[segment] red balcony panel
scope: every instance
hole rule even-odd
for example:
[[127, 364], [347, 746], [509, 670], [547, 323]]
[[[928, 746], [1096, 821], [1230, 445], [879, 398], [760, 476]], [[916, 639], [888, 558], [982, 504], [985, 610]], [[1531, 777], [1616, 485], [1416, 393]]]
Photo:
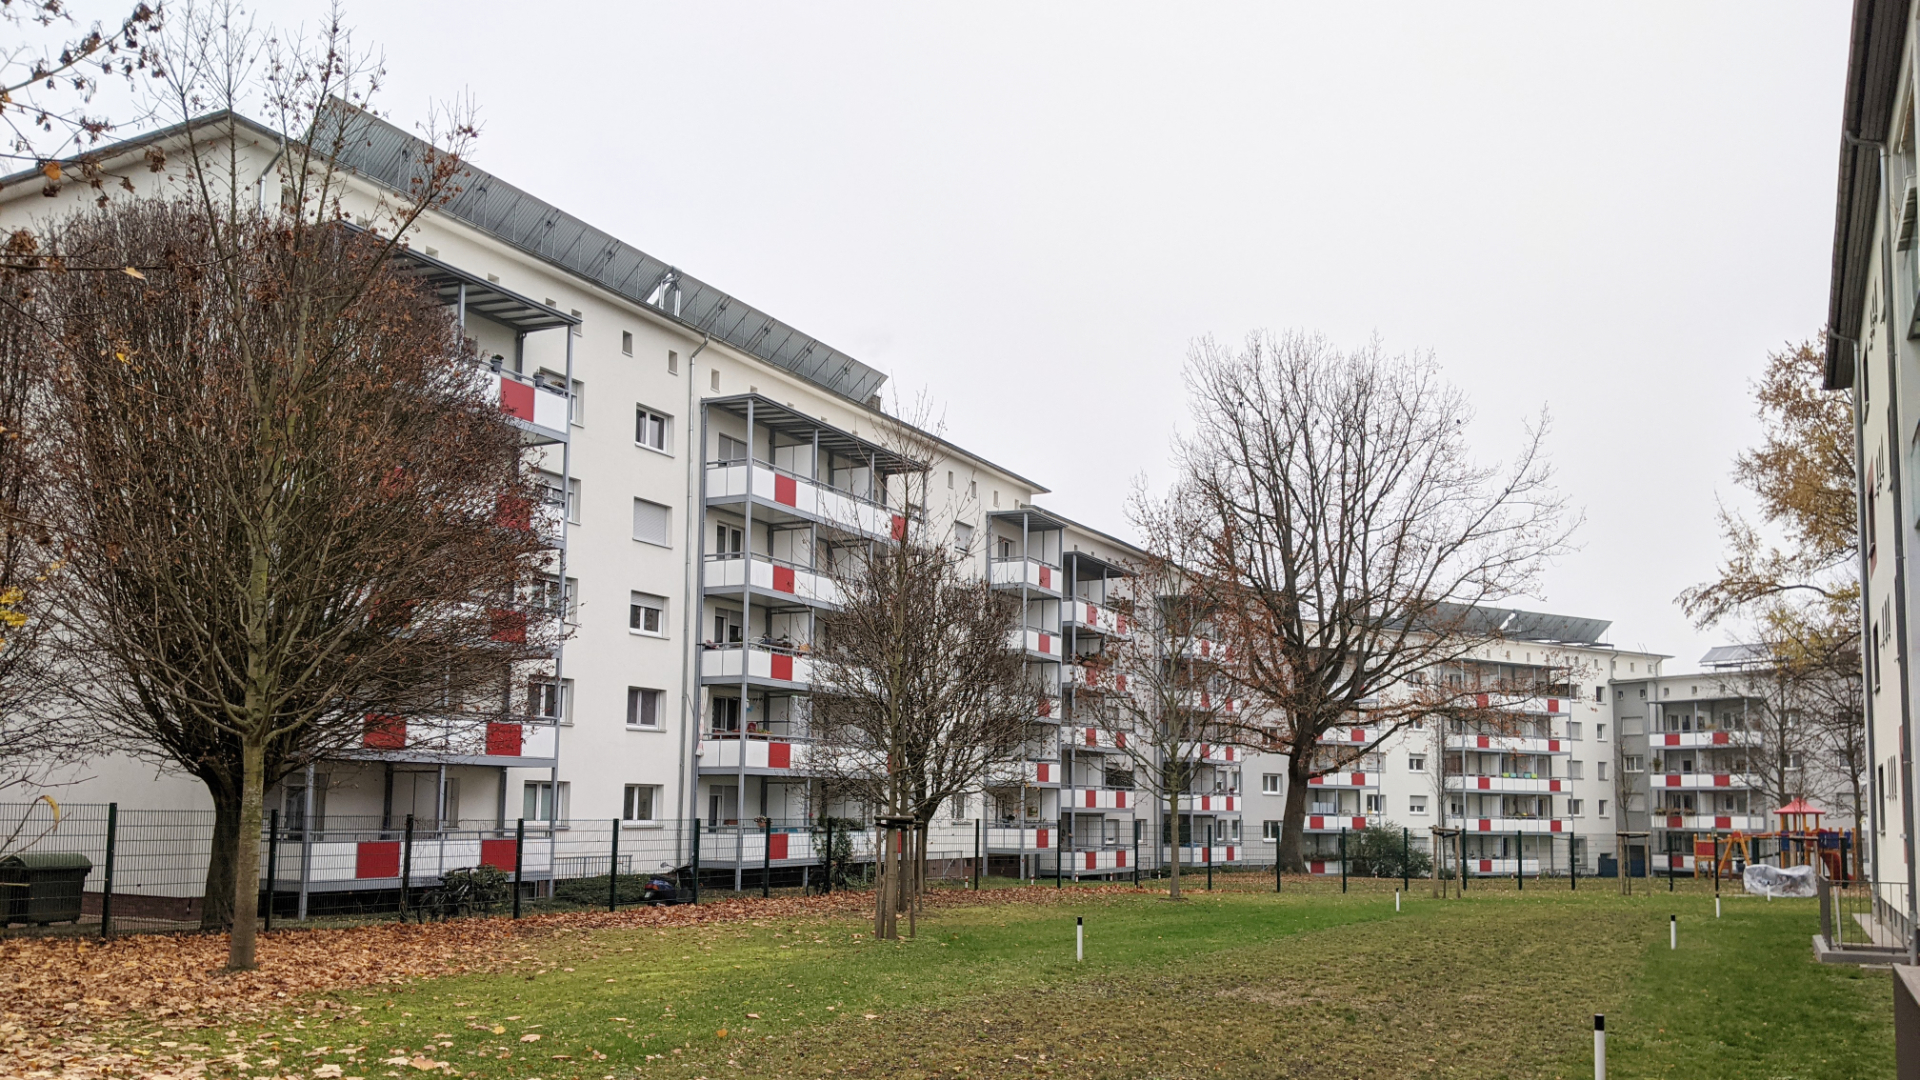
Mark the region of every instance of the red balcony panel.
[[1116, 864], [1118, 868], [1123, 868], [1127, 867], [1128, 853], [1125, 849], [1116, 850]]
[[1365, 734], [1364, 729], [1355, 728], [1351, 730], [1350, 737], [1350, 741], [1355, 742], [1365, 742]]
[[1677, 747], [1680, 743], [1680, 738], [1678, 734], [1668, 733], [1663, 736], [1664, 745]]
[[516, 855], [516, 840], [509, 839], [482, 839], [480, 851], [480, 863], [508, 873], [513, 873]]
[[1093, 728], [1086, 728], [1084, 736], [1086, 746], [1097, 746], [1097, 731]]
[[1714, 820], [1714, 827], [1717, 829], [1731, 829], [1731, 816], [1716, 816]]
[[1117, 632], [1121, 634], [1128, 634], [1128, 625], [1126, 616], [1122, 615], [1116, 615], [1116, 624]]
[[1053, 588], [1052, 577], [1052, 568], [1043, 565], [1039, 567], [1039, 581], [1040, 587], [1049, 589]]
[[789, 567], [775, 565], [772, 569], [772, 586], [775, 591], [792, 594], [796, 591], [795, 578], [795, 571]]
[[1491, 831], [1491, 823], [1489, 819], [1479, 819], [1479, 831], [1486, 832]]
[[1325, 827], [1324, 818], [1317, 816], [1309, 816], [1308, 828], [1317, 830]]
[[1558, 713], [1562, 711], [1560, 699], [1549, 698], [1548, 701], [1548, 711], [1551, 713]]
[[1049, 846], [1049, 830], [1045, 827], [1036, 829], [1036, 848], [1045, 848]]
[[1556, 739], [1548, 739], [1549, 752], [1558, 753], [1562, 748], [1562, 744], [1560, 740]]
[[535, 391], [532, 385], [508, 378], [502, 377], [500, 381], [500, 405], [502, 410], [512, 416], [530, 423], [535, 420]]
[[1716, 774], [1714, 777], [1714, 786], [1719, 787], [1727, 787], [1731, 786], [1731, 776], [1728, 774]]
[[1366, 774], [1363, 772], [1355, 772], [1353, 775], [1353, 781], [1355, 785], [1365, 785], [1366, 781]]
[[1488, 736], [1482, 735], [1476, 737], [1476, 748], [1490, 748], [1490, 740]]
[[894, 541], [902, 541], [906, 538], [907, 526], [906, 517], [899, 515], [892, 515], [890, 535]]
[[789, 835], [785, 833], [774, 833], [768, 837], [769, 848], [768, 852], [770, 860], [784, 860], [789, 858]]
[[1308, 873], [1317, 875], [1326, 873], [1326, 864], [1321, 861], [1312, 861], [1308, 863]]
[[1053, 712], [1052, 699], [1049, 697], [1043, 697], [1039, 699], [1037, 711], [1039, 716], [1043, 718], [1051, 717]]
[[1124, 693], [1127, 689], [1127, 675], [1123, 673], [1118, 673], [1115, 678], [1116, 684], [1116, 690]]
[[1356, 830], [1363, 830], [1368, 826], [1365, 817], [1356, 817], [1352, 819], [1352, 828]]
[[1322, 785], [1326, 782], [1324, 776], [1315, 776], [1309, 778], [1308, 783], [1311, 786], [1317, 786]]
[[1050, 763], [1036, 763], [1036, 781], [1040, 783], [1045, 783], [1050, 782]]
[[1556, 833], [1563, 831], [1564, 821], [1557, 819], [1550, 820], [1550, 831]]
[[401, 841], [361, 841], [356, 846], [355, 878], [361, 879], [394, 878], [400, 875]]
[[406, 721], [400, 716], [370, 714], [365, 718], [362, 739], [364, 748], [378, 750], [399, 750], [404, 748], [406, 743]]
[[1712, 735], [1712, 743], [1715, 745], [1726, 745], [1730, 743], [1730, 735], [1726, 732], [1714, 732]]
[[1479, 868], [1482, 873], [1490, 873], [1492, 870], [1492, 860], [1483, 859], [1479, 861]]
[[1477, 777], [1477, 787], [1482, 790], [1486, 790], [1490, 789], [1490, 777], [1485, 776]]
[[768, 746], [768, 767], [772, 769], [791, 769], [792, 757], [792, 744], [785, 742], [770, 742]]
[[1092, 624], [1097, 622], [1097, 609], [1094, 604], [1085, 604], [1085, 611], [1084, 622]]
[[1666, 778], [1666, 786], [1672, 787], [1676, 787], [1680, 786], [1680, 776], [1676, 774], [1669, 774]]
[[510, 643], [524, 643], [526, 639], [527, 616], [523, 612], [500, 609], [496, 609], [489, 612], [492, 630], [492, 640]]
[[793, 677], [794, 657], [788, 654], [777, 653], [770, 655], [770, 674], [773, 679], [787, 681], [791, 681]]
[[1095, 808], [1097, 803], [1096, 794], [1092, 789], [1085, 792], [1085, 808]]
[[1490, 699], [1488, 694], [1476, 694], [1476, 706], [1480, 708], [1485, 708], [1489, 707]]
[[1683, 823], [1683, 816], [1677, 815], [1668, 815], [1668, 827], [1675, 829], [1681, 828]]
[[1085, 869], [1089, 870], [1093, 870], [1097, 869], [1097, 853], [1089, 851], [1085, 853]]
[[795, 478], [777, 473], [774, 476], [774, 497], [776, 502], [782, 505], [791, 506], [797, 506], [797, 484]]
[[525, 531], [531, 529], [531, 514], [532, 500], [524, 498], [500, 497], [496, 504], [496, 524], [503, 528]]
[[1116, 732], [1114, 736], [1116, 748], [1122, 749], [1126, 748], [1126, 732]]
[[489, 722], [487, 726], [486, 741], [486, 754], [490, 756], [520, 756], [522, 752], [523, 732], [520, 724], [495, 722]]
[[1043, 632], [1038, 635], [1039, 641], [1039, 652], [1050, 655], [1052, 652], [1052, 639], [1050, 635]]
[[1128, 808], [1128, 793], [1123, 790], [1116, 792], [1116, 807], [1122, 809]]
[[1236, 847], [1229, 845], [1226, 850], [1226, 859], [1230, 862], [1235, 860], [1236, 856]]

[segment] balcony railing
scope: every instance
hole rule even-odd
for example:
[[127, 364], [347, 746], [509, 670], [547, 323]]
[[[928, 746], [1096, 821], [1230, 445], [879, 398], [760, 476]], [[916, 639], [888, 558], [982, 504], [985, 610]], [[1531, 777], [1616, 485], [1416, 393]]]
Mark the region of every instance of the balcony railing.
[[552, 722], [532, 723], [451, 717], [410, 718], [375, 716], [366, 718], [357, 752], [404, 760], [489, 759], [486, 763], [509, 765], [527, 761], [549, 761], [556, 756], [557, 734]]
[[795, 648], [761, 644], [724, 644], [704, 643], [701, 654], [700, 673], [703, 681], [724, 682], [741, 678], [804, 689], [811, 682], [811, 661], [806, 653]]
[[1082, 629], [1116, 637], [1126, 637], [1130, 632], [1130, 621], [1126, 615], [1118, 611], [1087, 600], [1075, 598], [1063, 603], [1063, 623]]
[[1571, 748], [1567, 740], [1556, 736], [1466, 734], [1451, 733], [1446, 736], [1445, 745], [1447, 750], [1477, 750], [1538, 755], [1571, 753]]
[[1070, 808], [1076, 810], [1099, 810], [1103, 809], [1126, 810], [1137, 808], [1140, 804], [1141, 795], [1129, 789], [1089, 787], [1076, 789], [1070, 792]]
[[905, 537], [908, 521], [906, 513], [761, 461], [732, 460], [709, 462], [706, 467], [706, 492], [708, 500], [750, 497], [869, 539], [896, 540]]
[[1561, 792], [1570, 790], [1570, 781], [1558, 778], [1510, 775], [1462, 775], [1454, 774], [1446, 777], [1446, 790], [1459, 791], [1522, 794], [1541, 794]]
[[1029, 628], [1015, 629], [1009, 639], [1009, 647], [1018, 652], [1024, 652], [1030, 655], [1058, 660], [1062, 653], [1061, 641], [1057, 634], [1043, 630]]
[[1324, 731], [1317, 742], [1324, 745], [1337, 745], [1360, 746], [1370, 745], [1381, 737], [1381, 732], [1377, 727], [1357, 726], [1341, 726]]
[[844, 602], [840, 580], [829, 573], [755, 553], [749, 558], [739, 554], [710, 554], [705, 557], [706, 569], [705, 583], [708, 588], [739, 588], [747, 586], [767, 592], [791, 595], [797, 600], [836, 609]]
[[1059, 567], [1031, 557], [994, 558], [991, 563], [991, 584], [996, 587], [1017, 589], [1022, 587], [1057, 594], [1062, 590], [1063, 581], [1062, 572]]
[[544, 380], [502, 369], [488, 373], [487, 390], [488, 399], [497, 404], [508, 416], [526, 426], [543, 429], [541, 433], [564, 442], [569, 432], [569, 396], [565, 388], [552, 386]]
[[1555, 834], [1569, 831], [1567, 819], [1544, 817], [1468, 817], [1461, 823], [1468, 832], [1503, 834], [1523, 833], [1528, 834]]
[[1748, 774], [1726, 773], [1682, 773], [1656, 774], [1650, 778], [1650, 787], [1654, 789], [1683, 790], [1748, 789], [1759, 787], [1758, 777]]
[[1353, 771], [1349, 772], [1330, 773], [1310, 778], [1308, 784], [1314, 787], [1337, 788], [1372, 788], [1380, 786], [1380, 775], [1376, 772]]
[[1659, 806], [1651, 815], [1651, 826], [1656, 829], [1696, 831], [1731, 831], [1756, 832], [1769, 830], [1770, 824], [1766, 815], [1742, 814], [1707, 814], [1689, 810], [1675, 810]]
[[1237, 812], [1242, 809], [1242, 799], [1240, 795], [1232, 793], [1188, 793], [1179, 796], [1179, 806], [1182, 811], [1208, 813], [1228, 813]]
[[1653, 733], [1648, 736], [1649, 747], [1661, 748], [1755, 747], [1761, 744], [1761, 734], [1755, 731], [1705, 731], [1677, 732], [1666, 731]]

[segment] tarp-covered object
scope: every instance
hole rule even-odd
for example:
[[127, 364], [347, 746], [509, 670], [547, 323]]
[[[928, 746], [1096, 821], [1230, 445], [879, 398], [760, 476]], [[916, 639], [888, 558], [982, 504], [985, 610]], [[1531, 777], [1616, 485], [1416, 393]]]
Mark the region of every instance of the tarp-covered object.
[[1810, 898], [1816, 895], [1814, 868], [1810, 866], [1797, 866], [1782, 868], [1758, 864], [1746, 866], [1743, 873], [1744, 889], [1751, 894], [1784, 897], [1799, 897]]

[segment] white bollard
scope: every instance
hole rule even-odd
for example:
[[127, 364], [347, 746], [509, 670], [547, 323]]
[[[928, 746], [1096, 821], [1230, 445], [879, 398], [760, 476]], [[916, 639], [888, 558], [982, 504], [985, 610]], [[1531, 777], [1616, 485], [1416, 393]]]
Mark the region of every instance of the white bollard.
[[1076, 917], [1076, 963], [1084, 960], [1084, 932], [1083, 917]]
[[1396, 914], [1401, 911], [1401, 894], [1399, 890], [1396, 890], [1395, 895]]
[[1715, 899], [1716, 911], [1716, 919], [1721, 918], [1721, 898], [1717, 894]]
[[1670, 950], [1677, 950], [1677, 914], [1670, 916]]
[[1606, 1039], [1603, 1014], [1594, 1014], [1594, 1046], [1595, 1080], [1605, 1080], [1606, 1074]]

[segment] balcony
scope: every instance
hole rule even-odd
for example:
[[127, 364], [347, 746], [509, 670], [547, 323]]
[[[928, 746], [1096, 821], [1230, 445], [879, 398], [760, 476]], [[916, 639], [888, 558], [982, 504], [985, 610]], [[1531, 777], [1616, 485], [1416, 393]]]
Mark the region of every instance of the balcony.
[[1337, 788], [1377, 788], [1380, 784], [1380, 775], [1376, 772], [1342, 772], [1331, 773], [1309, 778], [1308, 785], [1314, 787]]
[[1653, 748], [1675, 748], [1758, 747], [1761, 742], [1760, 732], [1752, 731], [1697, 731], [1693, 732], [1656, 732], [1648, 735], [1648, 745]]
[[734, 554], [705, 556], [704, 589], [708, 592], [730, 592], [736, 594], [744, 588], [755, 594], [778, 601], [784, 600], [835, 610], [841, 606], [843, 594], [839, 580], [830, 574], [756, 553], [749, 558]]
[[1063, 773], [1062, 768], [1058, 763], [1050, 760], [1005, 760], [988, 764], [986, 786], [1000, 788], [1024, 786], [1047, 788], [1055, 788], [1061, 786]]
[[1331, 814], [1309, 814], [1303, 831], [1316, 833], [1337, 832], [1344, 830], [1357, 831], [1380, 822], [1380, 815], [1351, 815], [1335, 816]]
[[1569, 831], [1567, 819], [1535, 817], [1469, 817], [1461, 823], [1468, 832], [1502, 834], [1556, 834]]
[[1123, 614], [1115, 610], [1087, 600], [1074, 598], [1062, 604], [1062, 626], [1071, 626], [1082, 632], [1088, 632], [1117, 637], [1123, 637], [1129, 634], [1130, 620]]
[[706, 499], [710, 505], [750, 501], [787, 515], [824, 524], [849, 534], [875, 540], [898, 540], [905, 536], [908, 517], [880, 504], [760, 461], [733, 460], [706, 464]]
[[1106, 666], [1081, 663], [1072, 664], [1071, 685], [1077, 690], [1093, 692], [1105, 692], [1126, 693], [1128, 689], [1128, 675], [1124, 672], [1117, 672]]
[[1538, 876], [1541, 869], [1540, 859], [1486, 858], [1477, 858], [1470, 855], [1466, 861], [1467, 872], [1479, 876], [1504, 876], [1511, 877], [1518, 873], [1523, 876], [1529, 875]]
[[1474, 703], [1477, 708], [1494, 711], [1532, 715], [1567, 715], [1570, 711], [1570, 699], [1506, 693], [1479, 693], [1474, 696]]
[[1317, 742], [1322, 745], [1364, 746], [1372, 744], [1382, 737], [1382, 732], [1378, 727], [1358, 726], [1348, 727], [1344, 726], [1330, 729], [1322, 733]]
[[1015, 629], [1009, 638], [1009, 647], [1017, 652], [1023, 652], [1030, 659], [1058, 662], [1061, 658], [1062, 644], [1058, 635], [1048, 631], [1029, 628]]
[[1445, 739], [1446, 750], [1476, 750], [1534, 755], [1571, 753], [1571, 748], [1567, 740], [1557, 737], [1530, 735], [1473, 735], [1449, 734]]
[[416, 718], [369, 717], [365, 723], [359, 746], [352, 751], [352, 756], [391, 760], [508, 767], [552, 767], [557, 751], [557, 732], [551, 723], [521, 723], [447, 717]]
[[1070, 804], [1068, 808], [1075, 810], [1130, 810], [1139, 806], [1139, 795], [1129, 789], [1096, 788], [1080, 788], [1062, 797]]
[[1221, 793], [1193, 794], [1179, 795], [1179, 809], [1183, 812], [1214, 813], [1232, 813], [1242, 810], [1242, 797], [1236, 794]]
[[1235, 764], [1245, 761], [1245, 752], [1241, 747], [1211, 743], [1180, 743], [1179, 750], [1181, 756], [1200, 763], [1215, 764]]
[[1544, 794], [1570, 791], [1570, 781], [1558, 778], [1543, 778], [1528, 776], [1502, 775], [1448, 775], [1446, 779], [1445, 790], [1515, 794]]
[[1023, 588], [1056, 597], [1060, 595], [1064, 579], [1060, 568], [1031, 557], [995, 558], [991, 563], [991, 584], [996, 588], [1019, 590]]
[[1767, 816], [1747, 814], [1702, 814], [1695, 811], [1670, 811], [1665, 808], [1656, 808], [1651, 817], [1651, 827], [1658, 829], [1710, 832], [1719, 831], [1763, 832], [1771, 828]]
[[1111, 731], [1094, 727], [1070, 727], [1062, 730], [1062, 745], [1080, 749], [1111, 749], [1126, 750], [1129, 745], [1128, 733], [1121, 731]]
[[1064, 864], [1066, 869], [1081, 872], [1129, 870], [1133, 867], [1133, 852], [1128, 848], [1115, 847], [1092, 850], [1076, 850], [1067, 854]]
[[1195, 637], [1186, 643], [1180, 650], [1181, 655], [1187, 659], [1212, 660], [1225, 662], [1233, 660], [1233, 651], [1231, 646], [1205, 638]]
[[771, 689], [806, 690], [810, 684], [811, 662], [807, 656], [789, 648], [761, 644], [747, 645], [737, 644], [719, 645], [703, 644], [700, 660], [700, 674], [702, 683], [738, 684], [743, 678], [750, 685]]
[[770, 776], [802, 776], [813, 775], [809, 767], [817, 749], [809, 743], [750, 732], [744, 740], [735, 732], [706, 732], [697, 746], [697, 768], [702, 773], [737, 773], [743, 770], [749, 775]]
[[529, 435], [534, 442], [564, 442], [568, 440], [569, 426], [569, 396], [565, 389], [548, 384], [544, 381], [506, 370], [487, 373], [485, 392], [489, 401], [497, 404], [503, 412]]
[[1751, 789], [1759, 786], [1758, 777], [1746, 774], [1710, 773], [1669, 773], [1653, 775], [1650, 779], [1650, 787], [1656, 790], [1690, 790]]
[[998, 854], [1009, 854], [1027, 852], [1052, 851], [1057, 844], [1057, 830], [1051, 826], [1033, 825], [1024, 828], [1013, 826], [990, 826], [986, 828], [984, 842], [990, 852]]
[[1244, 847], [1236, 843], [1223, 844], [1217, 843], [1210, 848], [1211, 859], [1207, 844], [1186, 844], [1179, 848], [1178, 856], [1189, 870], [1193, 867], [1203, 865], [1210, 861], [1216, 866], [1236, 862], [1244, 855]]

